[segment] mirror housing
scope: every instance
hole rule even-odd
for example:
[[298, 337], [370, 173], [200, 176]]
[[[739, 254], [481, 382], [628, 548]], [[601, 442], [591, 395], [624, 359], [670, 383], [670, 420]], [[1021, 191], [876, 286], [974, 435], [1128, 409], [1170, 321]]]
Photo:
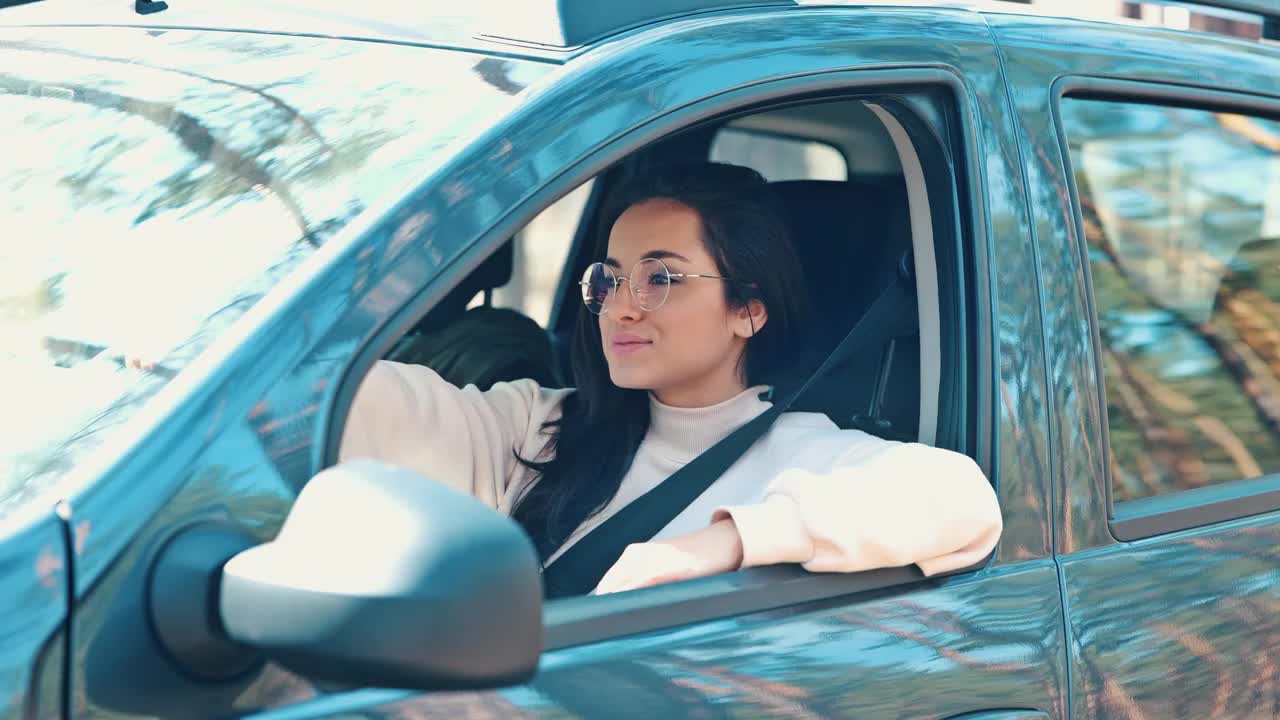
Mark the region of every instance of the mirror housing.
[[482, 689], [521, 683], [534, 675], [542, 648], [542, 584], [537, 554], [520, 526], [469, 496], [408, 471], [372, 461], [356, 461], [322, 471], [303, 488], [275, 540], [240, 552], [222, 566], [218, 613], [226, 636], [309, 678], [351, 685], [438, 690]]

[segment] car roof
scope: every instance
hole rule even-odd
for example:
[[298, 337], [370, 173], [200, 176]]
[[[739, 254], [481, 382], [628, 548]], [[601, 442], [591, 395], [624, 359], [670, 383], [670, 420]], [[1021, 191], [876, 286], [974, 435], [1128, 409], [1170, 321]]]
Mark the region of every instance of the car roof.
[[151, 29], [191, 29], [309, 36], [451, 48], [545, 60], [561, 59], [564, 53], [533, 48], [521, 48], [484, 38], [477, 28], [476, 14], [441, 12], [445, 5], [437, 0], [414, 2], [385, 2], [363, 5], [342, 0], [165, 0], [36, 0], [24, 4], [0, 9], [0, 27], [31, 26], [68, 27], [98, 26], [135, 27]]
[[0, 11], [0, 26], [125, 26], [155, 28], [184, 28], [307, 35], [493, 50], [498, 45], [509, 52], [517, 46], [527, 53], [564, 57], [570, 49], [578, 49], [625, 30], [656, 22], [710, 11], [771, 6], [796, 6], [795, 0], [646, 0], [642, 3], [618, 0], [468, 0], [462, 7], [439, 0], [354, 4], [347, 0], [218, 0], [217, 4], [201, 0], [32, 0]]
[[[465, 0], [461, 5], [447, 0], [399, 1], [354, 5], [348, 0], [202, 0], [37, 0], [0, 11], [0, 25], [102, 25], [156, 28], [190, 28], [305, 35], [447, 47], [561, 62], [603, 39], [647, 25], [706, 13], [747, 9], [853, 5], [866, 6], [894, 6], [1080, 18], [1143, 25], [1141, 20], [1118, 14], [1115, 8], [1076, 2], [1031, 4], [1023, 0], [643, 0]], [[1280, 0], [1187, 0], [1178, 5], [1190, 12], [1255, 22], [1263, 39], [1280, 40]]]

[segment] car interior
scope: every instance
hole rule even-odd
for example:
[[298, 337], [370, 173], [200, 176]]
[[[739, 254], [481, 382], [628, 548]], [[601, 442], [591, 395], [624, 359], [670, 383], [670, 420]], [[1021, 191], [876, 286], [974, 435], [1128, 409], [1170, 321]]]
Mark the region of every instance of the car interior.
[[[533, 317], [545, 329], [558, 385], [569, 386], [572, 377], [568, 349], [578, 312], [584, 312], [577, 283], [605, 229], [599, 216], [611, 189], [630, 174], [665, 162], [702, 158], [751, 166], [765, 175], [785, 207], [811, 294], [813, 338], [797, 369], [797, 384], [808, 378], [883, 293], [895, 283], [901, 291], [893, 297], [892, 322], [878, 325], [872, 344], [843, 351], [793, 404], [792, 410], [826, 413], [841, 428], [855, 428], [889, 439], [936, 442], [944, 365], [939, 296], [960, 293], [958, 273], [940, 272], [936, 254], [959, 254], [944, 241], [934, 248], [935, 217], [955, 213], [951, 198], [931, 204], [921, 158], [897, 114], [885, 110], [896, 99], [867, 96], [802, 101], [749, 110], [696, 125], [628, 156], [546, 210], [490, 256], [426, 315], [386, 356], [407, 362], [416, 336], [439, 332], [476, 307], [505, 307]], [[961, 267], [959, 258], [947, 257], [948, 267]], [[964, 439], [956, 436], [949, 444], [962, 446]]]

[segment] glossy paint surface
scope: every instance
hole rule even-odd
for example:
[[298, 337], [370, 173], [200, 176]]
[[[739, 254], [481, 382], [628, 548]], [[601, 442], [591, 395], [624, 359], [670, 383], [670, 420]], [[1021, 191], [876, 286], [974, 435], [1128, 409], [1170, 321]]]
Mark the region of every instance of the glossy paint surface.
[[[133, 717], [155, 714], [167, 691], [175, 704], [232, 715], [279, 707], [278, 717], [455, 717], [472, 703], [510, 715], [552, 716], [602, 710], [711, 716], [737, 711], [797, 716], [944, 717], [988, 709], [1032, 707], [1056, 718], [1066, 717], [1065, 662], [1057, 574], [1050, 560], [1044, 362], [1039, 344], [1024, 342], [1040, 325], [1030, 267], [1033, 249], [1021, 197], [1024, 188], [999, 61], [981, 16], [956, 10], [806, 8], [706, 16], [622, 37], [590, 51], [533, 85], [502, 120], [476, 123], [473, 138], [402, 201], [359, 218], [308, 267], [309, 276], [256, 307], [239, 345], [212, 359], [185, 401], [134, 451], [72, 501], [77, 516], [93, 523], [94, 532], [78, 557], [73, 710], [77, 716]], [[985, 399], [997, 431], [993, 465], [1007, 527], [993, 565], [969, 576], [549, 653], [533, 685], [490, 694], [399, 696], [368, 692], [326, 694], [274, 666], [242, 683], [193, 689], [174, 669], [150, 662], [147, 648], [128, 645], [146, 632], [141, 624], [142, 578], [156, 549], [179, 527], [195, 522], [228, 522], [265, 538], [275, 534], [297, 489], [321, 466], [341, 376], [370, 342], [375, 352], [537, 210], [624, 153], [728, 104], [697, 104], [714, 96], [756, 103], [775, 93], [830, 91], [849, 86], [866, 70], [938, 69], [959, 79], [958, 112], [965, 122], [963, 192], [981, 200], [963, 203], [979, 268], [990, 264], [997, 285], [977, 283], [980, 303], [995, 327], [989, 334], [998, 396]], [[109, 664], [126, 650], [131, 672], [150, 672], [158, 688], [147, 696], [127, 693]]]
[[67, 600], [70, 576], [66, 566], [66, 544], [62, 523], [50, 507], [47, 512], [28, 512], [11, 518], [0, 529], [6, 539], [0, 546], [0, 597], [5, 598], [6, 610], [0, 613], [0, 720], [35, 718], [42, 720], [62, 717], [64, 689], [62, 684]]
[[[352, 218], [341, 232], [278, 267], [284, 271], [230, 304], [252, 308], [193, 360], [162, 389], [107, 419], [127, 449], [116, 458], [78, 454], [71, 463], [79, 472], [63, 484], [83, 483], [69, 503], [77, 532], [72, 690], [74, 715], [127, 714], [173, 716], [199, 706], [221, 714], [308, 697], [312, 685], [271, 667], [253, 682], [239, 681], [216, 687], [190, 681], [159, 653], [146, 620], [146, 574], [158, 550], [177, 532], [194, 523], [219, 523], [265, 540], [275, 535], [299, 486], [311, 474], [316, 408], [326, 386], [323, 378], [295, 383], [285, 373], [310, 367], [298, 364], [364, 289], [357, 275], [367, 266], [351, 241], [383, 213], [377, 209]], [[387, 108], [386, 121], [411, 138], [412, 152], [385, 159], [397, 172], [381, 172], [364, 187], [330, 173], [320, 180], [325, 194], [353, 214], [377, 199], [377, 189], [397, 191], [447, 158], [451, 141], [470, 132], [477, 119], [501, 115], [526, 83], [546, 72], [546, 66], [436, 50], [306, 39], [312, 53], [390, 52], [398, 62], [417, 59], [416, 73], [433, 57], [449, 64], [451, 70], [423, 81], [439, 90], [426, 109], [448, 96], [460, 104], [456, 113], [438, 112], [428, 121], [406, 125]], [[367, 155], [374, 149], [395, 148], [394, 138], [379, 134], [377, 123], [357, 122], [359, 111], [375, 112], [376, 102], [348, 109], [357, 117], [326, 134], [336, 166], [370, 168]], [[256, 115], [263, 128], [287, 135], [296, 126], [325, 129], [326, 90], [338, 90], [308, 66], [298, 90], [312, 89], [315, 105], [294, 97], [303, 121], [274, 110]], [[212, 32], [184, 34], [188, 41], [235, 55], [248, 42], [270, 58], [293, 54], [274, 39]], [[413, 89], [413, 83], [398, 83], [391, 90], [373, 82], [361, 89], [410, 115], [423, 112], [391, 98]], [[232, 62], [199, 79], [212, 86], [240, 88], [241, 63]], [[229, 100], [217, 109], [250, 118], [263, 108], [244, 108]], [[255, 226], [264, 246], [288, 230]], [[52, 44], [67, 30], [44, 30], [45, 43]], [[138, 32], [102, 29], [95, 37], [124, 36]], [[201, 267], [172, 267], [174, 275], [201, 273]], [[291, 398], [297, 406], [272, 401], [272, 392]], [[274, 281], [286, 285], [270, 294]]]
[[1264, 94], [1280, 99], [1280, 53], [1257, 44], [1210, 38], [1196, 38], [1170, 31], [1122, 29], [1081, 22], [1048, 22], [1031, 18], [991, 16], [1004, 53], [1024, 146], [1043, 278], [1053, 398], [1057, 551], [1061, 557], [1071, 654], [1072, 717], [1224, 717], [1271, 716], [1279, 710], [1280, 587], [1276, 582], [1280, 520], [1275, 513], [1126, 543], [1117, 542], [1110, 534], [1105, 444], [1082, 253], [1049, 88], [1060, 78], [1077, 75], [1246, 92], [1250, 101]]
[[[838, 599], [811, 606], [720, 621], [706, 625], [549, 653], [536, 680], [527, 687], [496, 692], [408, 698], [360, 710], [359, 716], [383, 718], [479, 716], [546, 718], [565, 716], [639, 719], [659, 717], [945, 718], [967, 709], [1050, 704], [1050, 717], [1062, 717], [1063, 701], [1050, 679], [1062, 663], [1044, 651], [1061, 640], [1055, 572], [1050, 561], [1023, 564], [1017, 570], [961, 580], [943, 586], [893, 592], [891, 597]], [[357, 714], [330, 713], [319, 703], [313, 717], [353, 717]]]
[[[1047, 474], [1043, 472], [1043, 363], [1037, 345], [1024, 343], [1016, 333], [1038, 326], [1038, 312], [1025, 268], [1032, 248], [1019, 198], [1021, 183], [997, 61], [981, 19], [967, 13], [808, 10], [788, 15], [785, 24], [765, 13], [692, 21], [618, 40], [583, 56], [529, 97], [526, 104], [458, 157], [422, 195], [407, 202], [370, 235], [366, 268], [351, 274], [368, 282], [366, 294], [288, 382], [303, 388], [353, 352], [370, 328], [421, 312], [431, 300], [420, 288], [493, 226], [512, 230], [548, 199], [539, 188], [563, 193], [590, 173], [557, 179], [594, 150], [656, 119], [646, 141], [705, 111], [688, 104], [733, 91], [748, 101], [764, 97], [743, 88], [766, 81], [835, 70], [942, 65], [964, 75], [961, 113], [968, 114], [976, 182], [988, 195], [975, 211], [982, 259], [1002, 254], [1001, 271], [1023, 283], [988, 303], [1004, 324], [997, 353], [1007, 401], [992, 403], [1000, 418], [999, 433], [1019, 431], [1018, 442], [1002, 441], [998, 468], [1000, 492], [1009, 522], [995, 567], [970, 577], [903, 594], [889, 592], [549, 653], [541, 676], [529, 687], [485, 694], [429, 695], [362, 709], [360, 698], [334, 695], [281, 711], [278, 717], [327, 717], [348, 712], [377, 717], [453, 717], [468, 711], [534, 716], [673, 713], [714, 717], [735, 710], [797, 716], [936, 717], [1011, 705], [1041, 708], [1052, 717], [1065, 717], [1056, 574], [1048, 561]], [[298, 403], [296, 390], [272, 392], [280, 404]], [[983, 616], [982, 628], [965, 621]]]
[[[1265, 46], [1198, 35], [1191, 46], [1186, 35], [1172, 31], [1126, 29], [1098, 23], [1060, 21], [989, 15], [1006, 57], [1010, 88], [1021, 125], [1032, 209], [1041, 260], [1050, 355], [1050, 384], [1054, 388], [1055, 454], [1059, 474], [1055, 486], [1061, 511], [1055, 514], [1060, 553], [1110, 545], [1100, 407], [1095, 362], [1091, 346], [1091, 313], [1086, 292], [1084, 259], [1073, 218], [1075, 214], [1051, 102], [1051, 85], [1063, 78], [1112, 78], [1170, 86], [1181, 85], [1280, 97], [1280, 55]], [[1088, 492], [1071, 484], [1079, 482], [1091, 484]], [[1188, 46], [1196, 48], [1194, 57], [1189, 56]]]

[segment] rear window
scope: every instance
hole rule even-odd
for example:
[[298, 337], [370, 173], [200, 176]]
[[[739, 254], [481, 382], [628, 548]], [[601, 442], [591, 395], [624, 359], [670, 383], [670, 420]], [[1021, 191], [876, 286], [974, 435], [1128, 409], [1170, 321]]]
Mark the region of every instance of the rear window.
[[[0, 394], [7, 406], [0, 418], [0, 516], [30, 500], [97, 446], [286, 275], [375, 200], [402, 192], [443, 160], [445, 147], [508, 103], [544, 66], [463, 53], [351, 41], [212, 32], [96, 28], [49, 30], [0, 30], [0, 134], [7, 148], [0, 160]], [[150, 371], [127, 366], [132, 356], [154, 364]]]
[[769, 181], [814, 180], [844, 181], [848, 179], [848, 166], [843, 154], [836, 148], [828, 144], [816, 141], [735, 128], [727, 128], [718, 132], [713, 140], [710, 152], [710, 160], [742, 165], [756, 169]]
[[1124, 502], [1280, 472], [1280, 244], [1280, 121], [1213, 110], [1067, 97], [1061, 107], [1084, 224], [1100, 340], [1109, 433], [1113, 502]]

